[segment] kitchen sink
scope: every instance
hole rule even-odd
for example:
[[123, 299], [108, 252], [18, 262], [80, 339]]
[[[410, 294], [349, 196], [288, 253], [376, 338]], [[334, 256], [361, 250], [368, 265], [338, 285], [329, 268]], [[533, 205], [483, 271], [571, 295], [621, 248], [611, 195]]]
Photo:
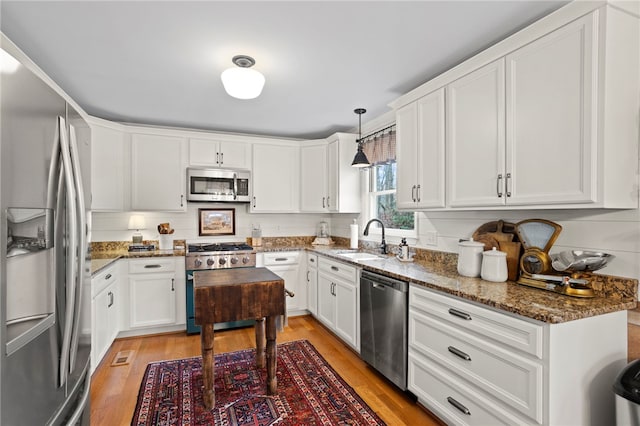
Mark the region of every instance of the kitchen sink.
[[338, 256], [344, 257], [351, 260], [355, 261], [370, 260], [381, 260], [387, 258], [387, 256], [379, 255], [370, 253], [362, 252], [348, 252], [346, 253], [338, 253]]

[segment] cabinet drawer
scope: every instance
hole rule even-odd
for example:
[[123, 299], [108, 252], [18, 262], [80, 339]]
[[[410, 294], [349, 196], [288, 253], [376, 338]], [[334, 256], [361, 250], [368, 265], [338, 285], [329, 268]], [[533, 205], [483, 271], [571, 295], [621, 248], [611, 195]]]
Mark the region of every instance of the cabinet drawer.
[[513, 351], [490, 343], [483, 337], [461, 331], [444, 322], [411, 310], [409, 316], [409, 346], [435, 362], [478, 387], [505, 404], [538, 422], [542, 421], [543, 368], [541, 363], [534, 358], [519, 355]]
[[353, 266], [340, 262], [331, 260], [320, 256], [319, 261], [319, 270], [331, 275], [345, 279], [348, 282], [353, 285], [357, 284], [357, 268]]
[[171, 257], [154, 257], [156, 258], [144, 259], [135, 259], [129, 260], [129, 274], [148, 273], [171, 272], [175, 270], [175, 258]]
[[310, 252], [307, 256], [307, 266], [310, 268], [317, 268], [318, 266], [318, 257], [316, 254], [312, 254]]
[[497, 342], [533, 355], [542, 359], [543, 349], [543, 326], [486, 308], [482, 307], [420, 287], [414, 284], [410, 286], [409, 301], [410, 307], [416, 311], [420, 311], [441, 319], [458, 327], [492, 339]]
[[91, 289], [92, 297], [94, 297], [99, 294], [105, 288], [113, 283], [117, 280], [116, 266], [114, 262], [114, 264], [106, 268], [98, 274], [91, 279], [92, 291]]
[[408, 387], [428, 409], [434, 412], [448, 424], [465, 425], [510, 425], [508, 426], [533, 423], [519, 417], [477, 392], [453, 375], [449, 373], [440, 366], [425, 358], [410, 352], [408, 358]]
[[271, 253], [264, 253], [264, 266], [285, 265], [298, 264], [300, 252], [273, 252]]

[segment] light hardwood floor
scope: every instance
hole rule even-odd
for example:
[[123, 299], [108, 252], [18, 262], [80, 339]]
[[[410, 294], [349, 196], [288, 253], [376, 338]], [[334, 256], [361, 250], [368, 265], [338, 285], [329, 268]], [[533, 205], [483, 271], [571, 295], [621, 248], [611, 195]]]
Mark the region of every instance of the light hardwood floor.
[[[91, 390], [91, 426], [112, 426], [129, 425], [135, 408], [139, 386], [148, 363], [161, 360], [176, 359], [200, 355], [200, 335], [187, 336], [184, 332], [154, 336], [123, 339], [116, 340], [102, 362], [93, 374]], [[310, 341], [327, 361], [388, 425], [442, 425], [438, 420], [370, 368], [352, 351], [311, 316], [289, 318], [289, 324], [282, 333], [278, 333], [278, 342], [306, 339]], [[220, 353], [255, 347], [255, 341], [253, 328], [215, 332], [214, 353]], [[129, 364], [121, 366], [110, 366], [117, 352], [126, 350], [135, 350]]]

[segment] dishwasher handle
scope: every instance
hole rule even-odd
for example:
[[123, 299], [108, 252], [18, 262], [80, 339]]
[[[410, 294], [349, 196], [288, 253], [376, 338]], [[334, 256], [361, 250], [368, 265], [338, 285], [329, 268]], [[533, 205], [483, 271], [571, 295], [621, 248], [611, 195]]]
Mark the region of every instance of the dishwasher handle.
[[394, 290], [404, 292], [408, 292], [408, 282], [399, 280], [386, 276], [380, 274], [374, 273], [367, 271], [362, 271], [361, 276], [361, 285], [365, 285], [368, 283], [374, 287], [382, 285], [390, 288]]

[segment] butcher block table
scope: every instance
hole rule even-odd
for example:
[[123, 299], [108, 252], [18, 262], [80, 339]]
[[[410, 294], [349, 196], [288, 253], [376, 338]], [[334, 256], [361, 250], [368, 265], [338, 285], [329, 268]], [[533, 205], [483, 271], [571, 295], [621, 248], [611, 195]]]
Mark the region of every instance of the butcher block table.
[[215, 404], [214, 377], [214, 323], [256, 319], [255, 331], [256, 335], [256, 366], [262, 369], [265, 365], [265, 321], [266, 323], [266, 356], [267, 378], [267, 394], [271, 395], [277, 393], [276, 362], [276, 318], [285, 313], [285, 295], [284, 280], [265, 267], [194, 271], [195, 307], [195, 323], [201, 326], [201, 343], [203, 363], [204, 401], [206, 409], [212, 409]]

